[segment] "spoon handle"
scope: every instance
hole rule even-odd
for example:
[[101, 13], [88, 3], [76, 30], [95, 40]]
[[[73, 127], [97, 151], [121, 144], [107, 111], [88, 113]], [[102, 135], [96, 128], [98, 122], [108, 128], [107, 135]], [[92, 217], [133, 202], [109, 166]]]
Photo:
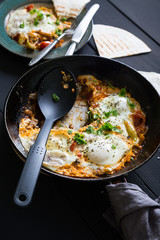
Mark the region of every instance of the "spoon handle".
[[48, 120], [46, 119], [39, 133], [35, 142], [30, 149], [19, 181], [14, 197], [14, 202], [18, 205], [23, 207], [28, 205], [31, 201], [32, 197], [36, 184], [41, 168], [42, 163], [46, 152], [46, 144], [48, 137], [49, 134], [53, 124], [53, 120]]

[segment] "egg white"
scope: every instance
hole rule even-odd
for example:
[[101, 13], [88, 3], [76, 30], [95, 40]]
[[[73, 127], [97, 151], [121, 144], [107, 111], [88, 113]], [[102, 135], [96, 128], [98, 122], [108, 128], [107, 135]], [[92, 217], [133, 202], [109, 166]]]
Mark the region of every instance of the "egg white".
[[[71, 145], [71, 141], [69, 137], [67, 137], [67, 134], [57, 134], [57, 131], [55, 130], [51, 130], [46, 146], [46, 150], [47, 149], [45, 157], [43, 161], [43, 165], [49, 168], [52, 168], [52, 170], [56, 170], [59, 167], [63, 166], [67, 164], [69, 165], [73, 163], [71, 162], [77, 161], [75, 160], [79, 158], [75, 155], [75, 152], [71, 152], [69, 149], [70, 145]], [[30, 148], [34, 143], [37, 136], [37, 133], [33, 131], [32, 130], [32, 135], [28, 136], [24, 136], [21, 134], [19, 134], [20, 139], [23, 146], [27, 153], [28, 151], [29, 153]]]
[[67, 115], [65, 116], [59, 121], [55, 124], [54, 129], [58, 129], [59, 127], [70, 128], [71, 128], [78, 131], [81, 127], [83, 127], [86, 122], [88, 118], [88, 114], [87, 113], [88, 109], [88, 105], [87, 105], [86, 101], [81, 100], [81, 101], [76, 100], [75, 104], [74, 105]]
[[124, 139], [123, 139], [119, 136], [113, 133], [108, 135], [107, 137], [103, 135], [99, 136], [98, 136], [94, 134], [86, 134], [85, 132], [84, 136], [85, 134], [86, 145], [83, 146], [83, 149], [87, 157], [87, 161], [91, 162], [95, 164], [102, 165], [113, 165], [119, 162], [124, 155], [130, 150], [130, 145], [127, 144]]
[[[111, 123], [114, 126], [119, 126], [122, 131], [122, 135], [126, 137], [130, 137], [128, 130], [125, 123], [127, 122], [127, 123], [134, 132], [135, 132], [134, 126], [133, 123], [131, 116], [132, 111], [131, 110], [130, 106], [128, 105], [127, 98], [123, 97], [124, 96], [119, 96], [119, 94], [113, 94], [106, 97], [100, 102], [98, 107], [96, 108], [95, 109], [102, 118], [101, 117], [103, 123], [107, 122]], [[114, 111], [112, 110], [116, 110], [117, 112], [117, 116], [112, 115], [112, 114], [107, 118], [105, 118], [105, 112]], [[134, 140], [137, 142], [138, 141], [137, 136]]]
[[75, 155], [75, 152], [71, 152], [69, 149], [71, 142], [70, 138], [67, 135], [63, 134], [54, 134], [56, 133], [55, 131], [51, 131], [49, 138], [46, 145], [47, 150], [45, 158], [43, 162], [44, 165], [51, 168], [55, 170], [59, 167], [66, 165], [66, 164], [70, 165], [79, 158]]
[[[32, 31], [36, 31], [40, 30], [44, 33], [54, 33], [54, 32], [57, 27], [56, 23], [55, 25], [56, 18], [54, 15], [49, 12], [47, 12], [42, 10], [38, 11], [43, 14], [43, 19], [39, 21], [37, 26], [34, 25], [35, 18], [37, 17], [37, 13], [31, 14], [25, 9], [18, 9], [12, 12], [11, 12], [6, 28], [6, 30], [9, 36], [13, 36], [19, 34], [27, 34]], [[22, 29], [20, 26], [23, 22], [24, 26]]]

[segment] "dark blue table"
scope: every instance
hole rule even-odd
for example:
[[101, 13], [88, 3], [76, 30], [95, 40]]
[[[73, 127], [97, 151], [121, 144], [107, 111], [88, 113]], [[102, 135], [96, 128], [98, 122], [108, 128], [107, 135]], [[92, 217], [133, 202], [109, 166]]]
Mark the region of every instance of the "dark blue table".
[[[99, 183], [78, 183], [63, 181], [55, 177], [51, 178], [41, 174], [37, 186], [32, 203], [28, 208], [22, 209], [14, 205], [13, 201], [13, 197], [23, 166], [23, 164], [13, 150], [4, 127], [3, 116], [3, 109], [6, 97], [10, 89], [23, 73], [29, 69], [28, 64], [28, 59], [15, 55], [0, 46], [0, 57], [1, 61], [0, 68], [0, 135], [1, 157], [0, 190], [1, 190], [0, 199], [0, 218], [1, 222], [0, 239], [4, 240], [7, 239], [17, 240], [22, 239], [26, 240], [31, 239], [53, 239], [57, 240], [64, 239], [102, 240], [111, 239], [120, 239], [119, 235], [107, 224], [102, 215], [109, 205], [105, 184]], [[93, 0], [87, 7], [96, 2], [100, 4], [100, 8], [94, 18], [94, 23], [100, 24], [104, 24], [122, 28], [127, 30], [134, 34], [141, 39], [152, 49], [151, 53], [134, 56], [130, 57], [120, 58], [118, 60], [131, 66], [138, 70], [145, 71], [154, 71], [160, 73], [160, 33], [159, 29], [160, 17], [160, 4], [159, 0], [120, 0], [101, 0], [97, 1]], [[127, 176], [127, 180], [137, 184], [153, 199], [160, 195], [160, 167], [159, 152], [157, 151], [153, 157], [144, 165]], [[93, 38], [77, 53], [79, 54], [86, 54], [97, 55], [98, 53]]]

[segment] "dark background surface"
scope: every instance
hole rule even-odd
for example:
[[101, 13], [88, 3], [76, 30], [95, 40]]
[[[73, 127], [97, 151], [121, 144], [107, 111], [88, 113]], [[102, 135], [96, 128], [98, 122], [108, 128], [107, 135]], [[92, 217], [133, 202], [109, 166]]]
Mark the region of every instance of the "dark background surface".
[[[1, 224], [0, 239], [39, 239], [81, 239], [86, 240], [93, 239], [120, 239], [120, 237], [110, 225], [109, 226], [102, 216], [103, 212], [108, 208], [109, 204], [107, 193], [105, 189], [105, 183], [87, 183], [64, 181], [59, 178], [40, 175], [32, 203], [28, 208], [21, 209], [14, 205], [13, 200], [13, 196], [23, 167], [23, 163], [14, 152], [12, 148], [6, 132], [3, 120], [3, 109], [6, 97], [14, 83], [29, 69], [28, 64], [28, 59], [16, 55], [8, 51], [0, 46], [0, 116], [0, 135], [1, 157], [0, 190], [1, 188], [0, 201], [0, 220]], [[160, 4], [159, 0], [120, 0], [100, 0], [98, 1], [92, 0], [87, 7], [94, 3], [100, 3], [100, 8], [94, 18], [94, 24], [104, 24], [122, 28], [129, 31], [134, 34], [142, 40], [153, 50], [150, 53], [116, 59], [129, 65], [137, 70], [146, 71], [150, 71], [160, 73], [160, 66], [159, 62], [160, 58], [160, 34], [159, 30], [160, 16]], [[157, 151], [153, 157], [148, 162], [138, 169], [127, 176], [128, 181], [138, 184], [148, 195], [154, 199], [160, 195], [160, 165], [159, 152]], [[77, 53], [96, 55], [98, 54], [93, 38]]]

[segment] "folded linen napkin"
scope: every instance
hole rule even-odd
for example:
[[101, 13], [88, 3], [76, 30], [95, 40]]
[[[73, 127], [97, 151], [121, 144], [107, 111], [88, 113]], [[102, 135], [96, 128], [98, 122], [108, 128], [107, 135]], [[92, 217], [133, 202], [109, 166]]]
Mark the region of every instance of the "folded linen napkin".
[[[107, 222], [114, 227], [125, 240], [160, 240], [160, 197], [154, 201], [136, 185], [127, 182], [123, 183], [111, 184], [106, 186], [111, 204], [111, 206], [103, 215]], [[139, 73], [143, 75], [155, 88], [160, 95], [160, 74], [153, 72], [145, 72], [139, 71]]]
[[110, 225], [111, 224], [118, 231], [125, 240], [160, 240], [160, 198], [154, 201], [135, 184], [127, 183], [118, 183], [116, 184], [111, 184], [106, 186], [111, 204], [111, 208], [110, 208], [104, 213], [104, 217]]
[[157, 91], [159, 94], [160, 96], [160, 74], [155, 72], [149, 72], [139, 71], [139, 73], [145, 77], [153, 86]]

